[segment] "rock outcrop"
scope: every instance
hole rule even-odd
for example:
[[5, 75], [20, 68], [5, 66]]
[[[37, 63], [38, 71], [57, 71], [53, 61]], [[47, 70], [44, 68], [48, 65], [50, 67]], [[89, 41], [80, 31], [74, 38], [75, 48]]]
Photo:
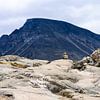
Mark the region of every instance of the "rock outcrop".
[[[40, 100], [41, 97], [41, 100], [100, 100], [100, 67], [96, 67], [96, 66], [99, 61], [99, 49], [98, 49], [90, 56], [85, 58], [78, 62], [74, 68], [72, 67], [74, 63], [72, 60], [67, 59], [63, 59], [55, 60], [50, 62], [45, 60], [33, 60], [17, 56], [11, 55], [0, 57], [0, 100]], [[26, 64], [26, 68], [21, 66], [25, 66]], [[92, 63], [90, 62], [93, 61]]]
[[100, 48], [98, 49], [91, 54], [91, 57], [94, 62], [95, 66], [100, 67]]
[[73, 66], [71, 67], [75, 69], [84, 70], [86, 67], [86, 65], [97, 66], [95, 67], [100, 67], [100, 49], [95, 50], [90, 56], [88, 56], [83, 58], [82, 60], [74, 62]]

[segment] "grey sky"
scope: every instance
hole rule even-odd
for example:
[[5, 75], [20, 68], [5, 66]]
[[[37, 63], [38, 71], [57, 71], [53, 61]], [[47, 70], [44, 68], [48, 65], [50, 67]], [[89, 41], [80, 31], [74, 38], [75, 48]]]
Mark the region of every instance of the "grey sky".
[[14, 29], [19, 28], [25, 23], [26, 19], [31, 18], [46, 18], [62, 20], [69, 22], [74, 24], [88, 29], [94, 32], [99, 34], [100, 32], [100, 27], [99, 29], [100, 23], [100, 0], [0, 0], [0, 35], [3, 34], [7, 34], [11, 33]]

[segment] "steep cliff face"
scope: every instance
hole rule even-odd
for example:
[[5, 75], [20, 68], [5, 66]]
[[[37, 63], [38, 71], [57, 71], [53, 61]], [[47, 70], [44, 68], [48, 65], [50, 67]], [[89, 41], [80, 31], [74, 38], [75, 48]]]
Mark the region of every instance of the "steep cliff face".
[[24, 25], [19, 29], [17, 29], [10, 34], [9, 36], [5, 35], [0, 38], [0, 54], [3, 55], [11, 54], [16, 55], [23, 56], [34, 59], [43, 59], [52, 60], [62, 58], [63, 53], [66, 52], [68, 53], [70, 58], [73, 59], [80, 59], [84, 56], [86, 56], [96, 49], [100, 47], [100, 35], [94, 34], [94, 33], [90, 31], [76, 26], [66, 22], [54, 20], [37, 18], [33, 18], [35, 19], [28, 19]]

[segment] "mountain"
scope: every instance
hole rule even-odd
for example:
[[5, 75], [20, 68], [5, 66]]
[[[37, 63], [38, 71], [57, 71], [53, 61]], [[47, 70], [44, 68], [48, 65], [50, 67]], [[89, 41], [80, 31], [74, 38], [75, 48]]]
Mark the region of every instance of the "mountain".
[[14, 31], [9, 35], [3, 35], [0, 39], [0, 55], [17, 55], [26, 57], [34, 59], [41, 59], [52, 60], [62, 58], [63, 53], [66, 52], [67, 52], [70, 58], [76, 60], [80, 59], [83, 57], [88, 55], [92, 53], [95, 49], [100, 48], [100, 35], [98, 35], [86, 29], [81, 28], [66, 22], [62, 21], [53, 20], [49, 19], [38, 18], [34, 18], [32, 19], [28, 19], [23, 26], [19, 29], [17, 29]]

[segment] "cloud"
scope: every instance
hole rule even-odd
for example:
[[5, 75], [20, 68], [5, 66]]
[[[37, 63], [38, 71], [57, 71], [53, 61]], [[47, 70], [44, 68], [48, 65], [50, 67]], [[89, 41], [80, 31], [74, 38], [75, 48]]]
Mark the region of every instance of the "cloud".
[[96, 33], [100, 33], [100, 28], [99, 30], [100, 22], [100, 15], [99, 11], [100, 7], [100, 0], [77, 0], [77, 3], [76, 0], [42, 0], [0, 0], [0, 33], [2, 34], [7, 33], [7, 34], [11, 33], [14, 29], [21, 27], [24, 23], [26, 19], [30, 18], [39, 17], [55, 19], [67, 21], [76, 25], [89, 29], [94, 32]]

